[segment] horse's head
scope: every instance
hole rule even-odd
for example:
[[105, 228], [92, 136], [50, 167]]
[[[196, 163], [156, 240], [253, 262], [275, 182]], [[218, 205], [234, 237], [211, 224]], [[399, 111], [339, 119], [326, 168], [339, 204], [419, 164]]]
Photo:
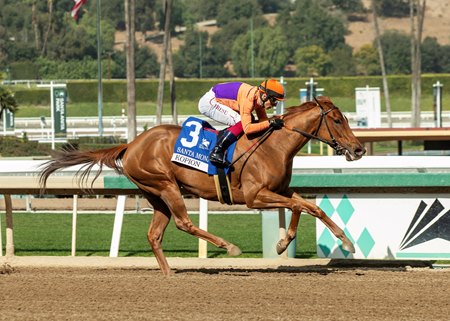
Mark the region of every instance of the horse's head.
[[366, 152], [366, 150], [353, 133], [348, 123], [347, 119], [338, 108], [332, 102], [328, 97], [321, 96], [314, 101], [308, 102], [296, 107], [290, 107], [284, 117], [286, 123], [286, 127], [291, 129], [309, 138], [317, 139], [328, 144], [335, 150], [338, 155], [345, 155], [347, 161], [359, 160]]

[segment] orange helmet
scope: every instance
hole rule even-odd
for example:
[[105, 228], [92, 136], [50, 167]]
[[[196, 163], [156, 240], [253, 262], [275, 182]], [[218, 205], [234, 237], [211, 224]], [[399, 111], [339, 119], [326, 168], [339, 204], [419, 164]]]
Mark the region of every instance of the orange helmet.
[[285, 96], [285, 93], [283, 85], [276, 80], [274, 79], [269, 79], [264, 81], [263, 81], [259, 87], [258, 88], [261, 93], [266, 93], [269, 97], [274, 98], [277, 100], [284, 100]]

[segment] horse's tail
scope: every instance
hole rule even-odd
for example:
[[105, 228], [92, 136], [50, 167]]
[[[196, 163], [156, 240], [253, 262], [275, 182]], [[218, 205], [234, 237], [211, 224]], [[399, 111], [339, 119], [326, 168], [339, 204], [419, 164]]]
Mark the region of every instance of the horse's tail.
[[77, 165], [84, 165], [78, 170], [77, 175], [79, 180], [79, 184], [82, 185], [86, 183], [93, 168], [97, 164], [100, 166], [91, 184], [98, 178], [102, 171], [104, 165], [113, 169], [122, 175], [122, 168], [120, 160], [128, 147], [128, 144], [123, 144], [112, 148], [90, 151], [81, 151], [73, 149], [68, 149], [56, 153], [53, 159], [41, 165], [42, 170], [40, 174], [39, 182], [42, 188], [45, 189], [47, 180], [51, 174], [58, 170]]

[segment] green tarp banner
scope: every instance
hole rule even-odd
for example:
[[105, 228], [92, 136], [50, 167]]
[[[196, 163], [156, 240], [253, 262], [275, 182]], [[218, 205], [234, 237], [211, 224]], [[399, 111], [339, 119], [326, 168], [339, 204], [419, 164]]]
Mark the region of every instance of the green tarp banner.
[[66, 103], [67, 99], [66, 88], [53, 88], [53, 105], [54, 129], [55, 135], [60, 134], [67, 134], [66, 119]]
[[14, 130], [15, 122], [14, 124], [15, 119], [14, 117], [14, 113], [8, 110], [9, 109], [4, 109], [3, 117], [4, 127], [5, 130]]

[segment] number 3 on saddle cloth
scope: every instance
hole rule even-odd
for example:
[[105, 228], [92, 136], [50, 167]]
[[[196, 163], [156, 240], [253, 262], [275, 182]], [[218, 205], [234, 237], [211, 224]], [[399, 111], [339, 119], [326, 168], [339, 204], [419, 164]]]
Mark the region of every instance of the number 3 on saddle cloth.
[[[180, 163], [190, 167], [195, 168], [211, 175], [217, 174], [217, 170], [216, 166], [209, 162], [209, 155], [216, 143], [218, 131], [213, 128], [208, 122], [195, 117], [190, 117], [183, 123], [181, 132], [174, 146], [174, 152], [171, 159], [174, 162]], [[236, 144], [235, 142], [228, 148], [227, 155], [227, 160], [231, 163]], [[228, 167], [225, 172], [228, 172]]]
[[[218, 131], [213, 128], [208, 122], [195, 117], [190, 117], [182, 124], [182, 129], [174, 147], [174, 152], [171, 159], [174, 162], [182, 164], [189, 167], [194, 168], [214, 176], [216, 184], [216, 188], [220, 203], [232, 204], [232, 197], [230, 192], [229, 183], [227, 175], [229, 168], [223, 169], [219, 169], [209, 161], [209, 155], [216, 143]], [[226, 158], [231, 163], [236, 145], [236, 141], [228, 148]]]

